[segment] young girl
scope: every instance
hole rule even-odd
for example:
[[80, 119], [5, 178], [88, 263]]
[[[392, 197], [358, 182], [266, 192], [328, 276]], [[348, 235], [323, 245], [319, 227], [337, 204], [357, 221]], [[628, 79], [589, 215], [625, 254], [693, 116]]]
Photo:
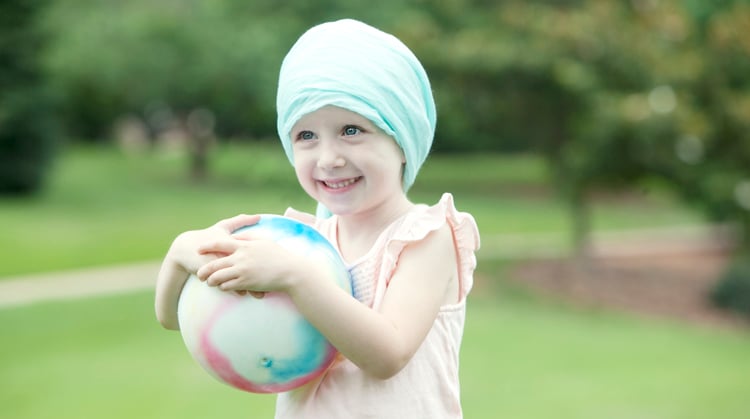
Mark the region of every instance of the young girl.
[[355, 298], [338, 288], [314, 262], [293, 255], [271, 242], [231, 236], [232, 230], [258, 221], [256, 216], [240, 215], [203, 230], [185, 232], [176, 238], [165, 258], [157, 282], [156, 315], [164, 327], [177, 330], [176, 310], [179, 293], [188, 273], [196, 273], [200, 279], [227, 292], [252, 293], [257, 296], [270, 291], [287, 293], [301, 313], [340, 351], [337, 361], [319, 378], [298, 389], [277, 395], [276, 418], [462, 418], [458, 368], [467, 297], [472, 285], [480, 234], [471, 215], [456, 211], [451, 194], [446, 194], [433, 206], [411, 203], [406, 194], [431, 147], [437, 117], [428, 78], [417, 58], [397, 38], [355, 20], [342, 20], [313, 27], [297, 41], [281, 64], [277, 102], [279, 136], [303, 189], [319, 203], [318, 217], [289, 210], [284, 214], [315, 226], [337, 248], [351, 272]]

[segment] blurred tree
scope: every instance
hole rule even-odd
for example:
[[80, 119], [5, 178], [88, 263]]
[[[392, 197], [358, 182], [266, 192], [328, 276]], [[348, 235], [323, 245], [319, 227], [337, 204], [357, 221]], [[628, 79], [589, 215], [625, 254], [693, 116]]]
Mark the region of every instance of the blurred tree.
[[79, 1], [75, 5], [60, 3], [48, 13], [48, 25], [58, 28], [60, 35], [47, 61], [58, 87], [70, 105], [66, 116], [69, 131], [84, 138], [110, 141], [114, 123], [124, 114], [141, 119], [158, 147], [179, 148], [187, 151], [190, 158], [190, 177], [198, 181], [208, 174], [208, 156], [214, 137], [263, 136], [275, 130], [272, 88], [286, 38], [281, 19], [264, 19], [271, 3], [256, 2], [252, 11], [232, 2], [208, 2], [186, 1], [107, 3]]
[[281, 60], [296, 38], [308, 27], [321, 21], [348, 16], [370, 16], [369, 20], [379, 24], [388, 21], [387, 17], [397, 14], [400, 7], [373, 6], [363, 1], [326, 0], [311, 3], [305, 0], [239, 2], [228, 0], [205, 2], [190, 0], [171, 0], [160, 2], [141, 0], [117, 3], [86, 0], [71, 0], [63, 2], [55, 2], [46, 15], [46, 23], [58, 34], [46, 61], [57, 87], [69, 105], [65, 118], [73, 135], [90, 139], [110, 138], [112, 123], [123, 113], [136, 114], [150, 122], [154, 110], [167, 109], [176, 117], [182, 118], [196, 108], [209, 109], [216, 117], [216, 134], [221, 137], [275, 137], [275, 90]]
[[39, 60], [45, 38], [37, 25], [37, 17], [45, 2], [41, 1], [0, 1], [0, 194], [28, 194], [39, 190], [42, 186], [56, 148], [56, 131], [53, 116], [52, 98], [45, 88]]
[[[138, 114], [156, 132], [172, 127], [175, 119], [184, 131], [190, 114], [213, 115], [216, 136], [275, 137], [274, 111], [276, 79], [281, 58], [298, 35], [313, 23], [347, 16], [363, 19], [397, 35], [419, 55], [431, 77], [440, 114], [434, 151], [535, 151], [546, 156], [556, 188], [570, 205], [578, 248], [584, 250], [589, 227], [588, 196], [602, 188], [631, 188], [643, 180], [658, 178], [717, 220], [737, 222], [745, 230], [743, 243], [748, 243], [748, 140], [750, 63], [747, 0], [554, 0], [455, 0], [439, 2], [387, 0], [380, 2], [333, 0], [311, 3], [304, 0], [291, 0], [281, 5], [269, 0], [251, 2], [176, 0], [155, 3], [142, 0], [120, 3], [72, 0], [54, 3], [45, 20], [58, 36], [46, 62], [66, 100], [67, 118], [83, 137], [108, 137], [110, 124], [122, 113]], [[195, 158], [197, 170], [205, 170], [206, 159], [199, 154]]]
[[[279, 67], [285, 53], [304, 29], [319, 21], [356, 14], [363, 1], [329, 0], [323, 3], [294, 0], [280, 5], [272, 1], [236, 2], [228, 0], [209, 2], [186, 0], [173, 0], [156, 3], [144, 0], [121, 3], [73, 0], [56, 3], [47, 13], [46, 22], [58, 35], [46, 63], [54, 77], [53, 82], [66, 100], [67, 131], [78, 137], [106, 141], [111, 139], [113, 126], [125, 114], [142, 120], [149, 129], [151, 138], [173, 145], [180, 141], [191, 156], [191, 176], [196, 180], [206, 176], [211, 139], [215, 137], [224, 138], [235, 137], [254, 138], [275, 137], [275, 93]], [[191, 122], [190, 115], [208, 116], [197, 121], [210, 121], [212, 132], [199, 134]]]
[[[697, 1], [691, 0], [572, 1], [568, 2], [528, 1], [503, 1], [476, 8], [477, 2], [457, 1], [435, 4], [432, 14], [438, 23], [429, 27], [437, 36], [423, 44], [438, 96], [452, 112], [441, 114], [439, 135], [446, 135], [437, 144], [449, 149], [535, 150], [546, 155], [554, 184], [571, 209], [576, 250], [584, 256], [590, 228], [590, 195], [601, 189], [630, 189], [656, 179], [715, 220], [739, 226], [737, 258], [713, 294], [717, 302], [747, 311], [747, 256], [750, 252], [750, 41], [750, 3], [746, 0]], [[472, 11], [453, 19], [459, 9]]]
[[694, 108], [698, 109], [708, 128], [701, 130], [683, 131], [684, 136], [678, 144], [682, 161], [688, 165], [671, 176], [680, 184], [682, 194], [686, 199], [703, 207], [713, 219], [735, 221], [740, 228], [741, 251], [747, 255], [750, 248], [750, 39], [746, 35], [750, 29], [750, 2], [743, 0], [734, 1], [724, 0], [725, 7], [715, 12], [705, 24], [705, 30], [699, 33], [705, 65], [702, 77], [696, 82], [691, 99]]
[[510, 1], [485, 3], [458, 0], [432, 4], [426, 27], [434, 36], [419, 44], [435, 82], [435, 90], [444, 111], [440, 119], [438, 147], [449, 150], [486, 149], [539, 151], [547, 157], [556, 187], [570, 205], [577, 248], [584, 252], [589, 228], [589, 195], [601, 188], [628, 188], [656, 177], [717, 220], [738, 222], [744, 232], [743, 247], [748, 244], [748, 146], [750, 59], [745, 33], [750, 27], [747, 1], [698, 2], [633, 0], [628, 2], [589, 0], [562, 2], [534, 1]]
[[737, 259], [727, 270], [722, 277], [711, 291], [711, 298], [718, 306], [730, 310], [750, 319], [750, 257], [745, 254]]

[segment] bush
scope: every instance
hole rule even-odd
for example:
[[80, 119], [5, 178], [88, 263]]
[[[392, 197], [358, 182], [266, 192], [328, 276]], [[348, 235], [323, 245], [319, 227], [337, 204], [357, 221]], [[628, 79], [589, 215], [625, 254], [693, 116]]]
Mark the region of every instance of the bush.
[[26, 91], [5, 97], [0, 105], [0, 195], [15, 195], [32, 193], [40, 189], [53, 159], [56, 149], [56, 142], [55, 131], [50, 113], [50, 102], [43, 93], [33, 90]]
[[51, 97], [48, 92], [43, 76], [40, 61], [41, 48], [46, 40], [37, 24], [37, 17], [45, 4], [44, 0], [35, 1], [9, 1], [0, 3], [0, 93], [0, 176], [0, 194], [26, 194], [38, 190], [41, 186], [55, 150], [56, 136]]
[[721, 307], [738, 313], [746, 317], [750, 317], [750, 258], [744, 257], [734, 262], [727, 271], [712, 291], [711, 297], [715, 304]]

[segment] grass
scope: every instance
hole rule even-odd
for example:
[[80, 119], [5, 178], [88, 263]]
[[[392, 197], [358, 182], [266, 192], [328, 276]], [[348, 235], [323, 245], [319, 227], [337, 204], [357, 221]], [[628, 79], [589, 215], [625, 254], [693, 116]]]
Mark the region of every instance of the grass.
[[[750, 376], [750, 335], [661, 323], [599, 311], [579, 309], [551, 301], [541, 300], [508, 286], [494, 285], [471, 296], [461, 362], [462, 395], [466, 417], [475, 419], [503, 417], [577, 419], [622, 418], [695, 419], [703, 418], [746, 419]], [[190, 358], [178, 334], [160, 329], [152, 316], [152, 292], [111, 297], [43, 303], [32, 306], [0, 309], [0, 332], [4, 342], [0, 349], [0, 376], [5, 384], [0, 391], [0, 417], [23, 419], [99, 417], [116, 418], [185, 418], [245, 416], [259, 418], [272, 417], [274, 396], [246, 394], [215, 381]], [[483, 272], [495, 276], [491, 263]]]
[[178, 334], [164, 332], [154, 321], [152, 307], [153, 295], [148, 292], [134, 295], [42, 304], [31, 307], [0, 310], [0, 331], [5, 340], [0, 350], [0, 375], [5, 383], [0, 391], [0, 416], [11, 418], [84, 418], [88, 417], [127, 418], [192, 418], [225, 416], [214, 412], [235, 413], [257, 411], [259, 417], [272, 417], [273, 407], [269, 398], [235, 392], [206, 375], [188, 355]]
[[[211, 159], [211, 178], [199, 183], [188, 181], [184, 156], [172, 153], [123, 154], [109, 147], [74, 147], [63, 154], [54, 169], [48, 188], [39, 196], [12, 199], [0, 197], [0, 254], [4, 255], [0, 270], [0, 278], [11, 275], [157, 259], [162, 256], [172, 239], [184, 230], [208, 226], [218, 220], [241, 212], [258, 213], [281, 213], [289, 206], [313, 212], [314, 206], [297, 184], [289, 162], [276, 144], [242, 145], [229, 143], [218, 148]], [[506, 234], [552, 234], [564, 247], [569, 229], [569, 220], [564, 206], [548, 188], [544, 166], [538, 158], [526, 156], [471, 155], [458, 158], [436, 155], [428, 160], [410, 194], [415, 201], [436, 202], [444, 191], [453, 192], [459, 209], [473, 213], [484, 237]], [[622, 229], [636, 227], [694, 224], [702, 222], [698, 215], [670, 201], [657, 191], [634, 202], [602, 202], [594, 206], [594, 224], [597, 229]]]
[[[750, 349], [750, 334], [733, 331], [721, 331], [594, 309], [576, 307], [558, 301], [536, 296], [500, 280], [504, 271], [497, 263], [485, 262], [479, 272], [491, 282], [471, 300], [461, 361], [463, 393], [466, 417], [561, 418], [656, 418], [663, 419], [742, 418], [747, 415], [747, 393], [750, 389], [750, 364], [747, 357]], [[494, 417], [488, 412], [499, 412]]]
[[[260, 147], [235, 153], [232, 147], [227, 147], [215, 160], [219, 173], [218, 179], [196, 184], [185, 179], [185, 163], [180, 156], [156, 153], [140, 156], [123, 155], [109, 148], [79, 148], [64, 155], [57, 166], [47, 191], [39, 197], [0, 201], [0, 217], [4, 234], [0, 240], [0, 251], [14, 256], [0, 268], [0, 276], [29, 272], [102, 265], [160, 258], [176, 234], [187, 229], [206, 227], [219, 219], [243, 212], [281, 212], [289, 205], [302, 206], [309, 205], [290, 179], [272, 177], [283, 172], [277, 169], [269, 175], [267, 149]], [[240, 154], [258, 161], [252, 165], [239, 160]], [[285, 174], [293, 175], [285, 165]]]

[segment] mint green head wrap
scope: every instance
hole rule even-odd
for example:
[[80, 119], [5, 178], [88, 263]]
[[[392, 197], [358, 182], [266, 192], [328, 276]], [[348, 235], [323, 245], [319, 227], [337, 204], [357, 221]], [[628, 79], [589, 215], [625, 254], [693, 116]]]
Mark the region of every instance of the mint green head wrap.
[[346, 19], [321, 24], [310, 29], [297, 40], [283, 61], [280, 72], [277, 96], [277, 130], [287, 156], [293, 165], [291, 129], [301, 117], [325, 106], [332, 105], [360, 114], [368, 119], [394, 139], [403, 151], [406, 162], [403, 175], [403, 187], [406, 192], [415, 181], [416, 175], [428, 155], [434, 136], [436, 121], [436, 110], [428, 77], [423, 67], [413, 53], [396, 37], [356, 20]]

